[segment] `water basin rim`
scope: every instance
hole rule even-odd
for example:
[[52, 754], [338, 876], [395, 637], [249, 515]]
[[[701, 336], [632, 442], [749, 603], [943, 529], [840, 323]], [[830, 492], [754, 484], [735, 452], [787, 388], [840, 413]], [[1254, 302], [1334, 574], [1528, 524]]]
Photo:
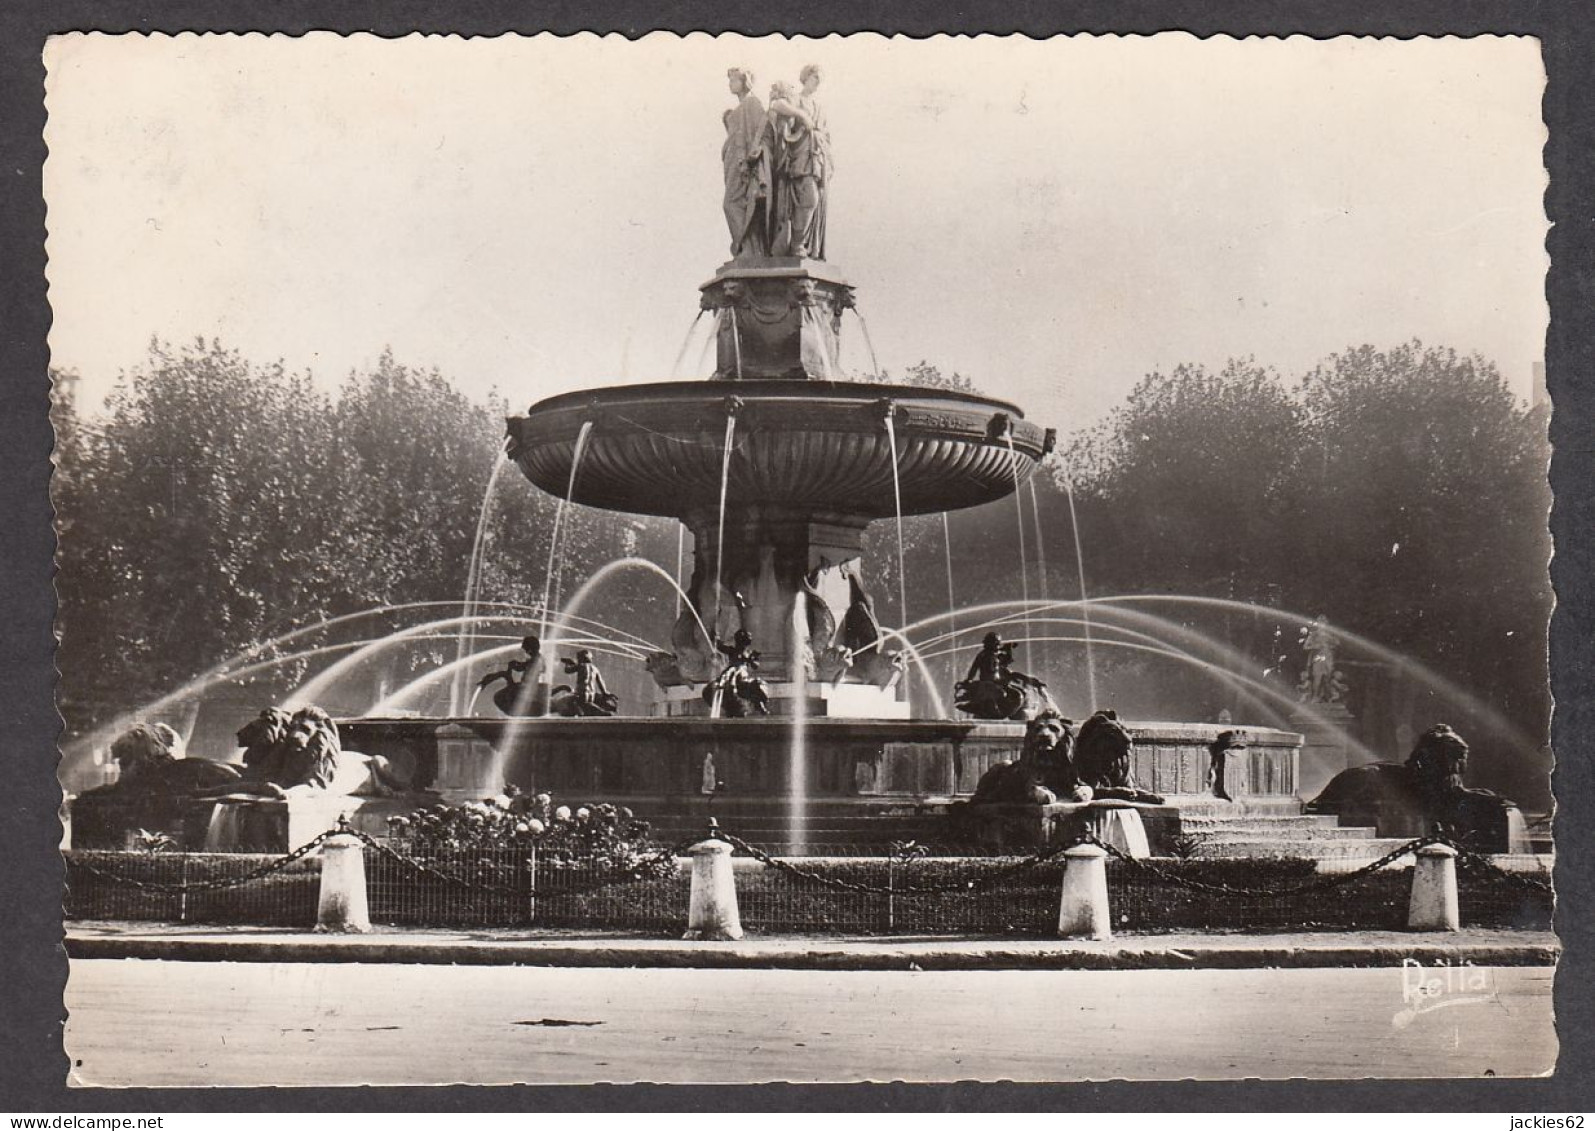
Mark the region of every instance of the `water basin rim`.
[[537, 401], [513, 420], [577, 408], [605, 409], [612, 406], [611, 401], [633, 401], [649, 399], [722, 401], [731, 396], [753, 402], [819, 400], [827, 397], [866, 404], [890, 399], [904, 405], [925, 401], [933, 403], [922, 407], [950, 406], [1006, 413], [1017, 422], [1027, 422], [1022, 409], [1012, 402], [962, 391], [900, 384], [781, 378], [732, 381], [693, 380], [612, 385], [562, 393]]
[[[514, 719], [479, 716], [353, 716], [336, 718], [338, 726], [450, 726], [492, 729], [515, 725], [518, 729], [557, 730], [581, 729], [591, 733], [628, 729], [755, 732], [760, 730], [786, 732], [793, 723], [788, 717], [733, 718], [628, 716], [580, 718], [545, 716]], [[991, 738], [1018, 739], [1024, 735], [1025, 723], [973, 720], [817, 718], [805, 721], [811, 731], [862, 729]], [[1243, 729], [1253, 746], [1289, 746], [1302, 744], [1302, 734], [1270, 727], [1204, 723], [1142, 722], [1124, 720], [1136, 738], [1208, 742], [1223, 730]]]

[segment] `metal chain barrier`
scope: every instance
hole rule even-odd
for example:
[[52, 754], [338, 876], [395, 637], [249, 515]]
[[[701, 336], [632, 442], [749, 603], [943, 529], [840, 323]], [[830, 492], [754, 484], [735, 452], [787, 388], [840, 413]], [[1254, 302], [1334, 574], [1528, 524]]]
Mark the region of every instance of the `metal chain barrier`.
[[1430, 844], [1444, 844], [1458, 849], [1460, 855], [1479, 862], [1511, 882], [1538, 891], [1550, 891], [1549, 884], [1505, 871], [1484, 857], [1457, 846], [1448, 838], [1436, 835], [1413, 839], [1353, 871], [1319, 876], [1301, 883], [1272, 887], [1251, 888], [1196, 880], [1168, 868], [1136, 858], [1088, 832], [1007, 865], [994, 868], [972, 879], [933, 885], [906, 884], [885, 886], [841, 879], [780, 859], [734, 835], [718, 830], [712, 834], [772, 868], [827, 888], [870, 894], [942, 894], [980, 890], [1046, 862], [1077, 845], [1088, 844], [1105, 850], [1109, 855], [1159, 879], [1193, 890], [1247, 898], [1274, 898], [1336, 888], [1367, 876]]
[[524, 890], [462, 877], [440, 869], [406, 853], [400, 852], [384, 841], [361, 832], [351, 830], [351, 834], [384, 856], [413, 871], [471, 890], [490, 894], [547, 898], [558, 895], [581, 895], [615, 884], [635, 881], [643, 877], [648, 870], [674, 858], [700, 838], [685, 840], [638, 859], [629, 868], [615, 869], [587, 884], [559, 888], [552, 891], [543, 891], [538, 887], [534, 874], [530, 890]]
[[1459, 863], [1466, 863], [1490, 874], [1512, 886], [1539, 894], [1552, 894], [1554, 890], [1552, 882], [1547, 878], [1520, 874], [1501, 867], [1487, 855], [1481, 854], [1460, 845], [1453, 845], [1459, 851]]
[[156, 892], [182, 893], [238, 887], [280, 871], [317, 849], [328, 839], [342, 830], [334, 829], [320, 834], [307, 843], [280, 857], [239, 876], [217, 879], [166, 883], [141, 880], [107, 871], [81, 860], [72, 860], [71, 867], [95, 876], [140, 890]]
[[981, 890], [1059, 856], [1069, 848], [1086, 841], [1078, 840], [1049, 847], [1013, 863], [994, 868], [972, 879], [932, 885], [895, 884], [886, 886], [846, 880], [794, 864], [789, 860], [776, 857], [752, 844], [722, 830], [715, 830], [710, 835], [726, 842], [769, 867], [825, 887], [859, 893], [893, 895], [916, 894], [943, 894]]
[[363, 832], [355, 832], [354, 836], [383, 856], [414, 872], [471, 890], [491, 894], [518, 896], [526, 894], [514, 888], [470, 879], [452, 874], [399, 851], [382, 841]]
[[1276, 887], [1252, 888], [1194, 880], [1179, 873], [1134, 857], [1086, 832], [1079, 842], [1094, 844], [1116, 859], [1128, 863], [1140, 871], [1176, 885], [1199, 891], [1250, 898], [1273, 898], [1330, 889], [1350, 883], [1385, 868], [1403, 857], [1431, 844], [1443, 844], [1456, 847], [1448, 838], [1437, 836], [1414, 838], [1379, 858], [1349, 872], [1323, 875], [1301, 883]]

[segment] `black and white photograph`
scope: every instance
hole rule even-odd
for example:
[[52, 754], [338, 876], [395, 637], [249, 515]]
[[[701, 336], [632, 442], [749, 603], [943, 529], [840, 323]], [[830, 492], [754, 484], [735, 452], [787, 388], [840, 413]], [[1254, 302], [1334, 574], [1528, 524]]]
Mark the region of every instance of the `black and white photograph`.
[[1545, 62], [1533, 36], [1203, 38], [1175, 31], [1146, 35], [970, 36], [56, 34], [44, 48], [49, 329], [68, 1084], [74, 1088], [1544, 1078], [1556, 1070], [1550, 517]]

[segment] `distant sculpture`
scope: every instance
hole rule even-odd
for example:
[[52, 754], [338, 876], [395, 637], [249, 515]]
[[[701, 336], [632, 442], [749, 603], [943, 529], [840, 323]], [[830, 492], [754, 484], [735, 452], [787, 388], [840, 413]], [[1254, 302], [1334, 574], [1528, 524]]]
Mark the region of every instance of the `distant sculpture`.
[[1306, 703], [1335, 703], [1340, 701], [1346, 689], [1344, 678], [1335, 666], [1335, 655], [1339, 641], [1321, 614], [1312, 625], [1301, 629], [1301, 647], [1307, 654], [1307, 663], [1298, 685], [1299, 698]]
[[801, 91], [795, 94], [782, 82], [772, 88], [769, 110], [770, 128], [768, 136], [774, 149], [772, 254], [824, 259], [828, 187], [833, 168], [830, 138], [824, 114], [815, 96], [823, 74], [816, 64], [805, 65], [800, 74]]
[[1523, 846], [1514, 843], [1514, 829], [1521, 821], [1514, 803], [1488, 790], [1465, 787], [1464, 780], [1470, 748], [1463, 738], [1447, 724], [1437, 724], [1420, 736], [1405, 763], [1380, 762], [1348, 769], [1335, 776], [1318, 796], [1306, 805], [1307, 812], [1339, 815], [1343, 823], [1374, 826], [1381, 836], [1420, 835], [1435, 832], [1452, 836], [1481, 852], [1519, 851]]
[[200, 794], [209, 789], [225, 786], [240, 779], [239, 768], [222, 762], [181, 756], [173, 751], [182, 747], [174, 730], [162, 724], [141, 723], [136, 724], [113, 741], [110, 752], [118, 768], [117, 781], [85, 792], [85, 796], [114, 797], [133, 799], [172, 798]]
[[1164, 797], [1139, 788], [1132, 776], [1133, 735], [1112, 709], [1104, 709], [1096, 712], [1082, 724], [1075, 742], [1073, 762], [1075, 775], [1082, 784], [1090, 787], [1096, 799], [1129, 801], [1150, 804], [1164, 804]]
[[1070, 720], [1063, 718], [1056, 710], [1046, 709], [1029, 722], [1019, 760], [995, 764], [983, 774], [970, 801], [971, 805], [1000, 804], [1050, 804], [1058, 800], [1081, 803], [1092, 800], [1093, 791], [1078, 781], [1070, 759], [1073, 736]]
[[716, 641], [717, 650], [726, 657], [725, 667], [704, 689], [703, 698], [712, 708], [717, 702], [722, 716], [734, 718], [746, 717], [751, 714], [769, 715], [768, 685], [754, 673], [759, 669], [759, 652], [752, 647], [752, 635], [745, 629], [738, 629], [731, 643]]
[[618, 697], [610, 692], [593, 660], [592, 651], [584, 648], [578, 650], [574, 659], [564, 657], [561, 661], [567, 675], [574, 676], [573, 685], [561, 685], [554, 688], [550, 700], [550, 708], [553, 713], [566, 717], [598, 717], [614, 715], [618, 709]]
[[1233, 730], [1226, 730], [1219, 733], [1213, 742], [1209, 744], [1210, 763], [1207, 782], [1211, 795], [1221, 800], [1230, 801], [1234, 800], [1228, 791], [1226, 780], [1226, 768], [1227, 758], [1230, 751], [1247, 749], [1247, 745], [1240, 732]]
[[482, 678], [477, 686], [480, 691], [501, 680], [506, 684], [491, 697], [495, 705], [505, 716], [535, 716], [544, 713], [546, 706], [537, 686], [538, 674], [542, 666], [540, 639], [534, 635], [527, 635], [520, 646], [526, 658], [510, 660], [504, 669], [490, 673]]
[[732, 68], [727, 72], [730, 92], [738, 98], [737, 106], [724, 112], [723, 119], [727, 135], [722, 150], [724, 189], [723, 208], [730, 232], [732, 257], [769, 255], [769, 243], [772, 155], [766, 144], [766, 135], [769, 128], [765, 108], [753, 91], [754, 74], [745, 68]]
[[981, 650], [974, 659], [964, 680], [957, 683], [954, 688], [955, 706], [960, 710], [977, 718], [994, 720], [1005, 719], [1021, 720], [1033, 717], [1053, 706], [1045, 682], [1013, 669], [1013, 645], [1003, 641], [997, 632], [987, 632]]

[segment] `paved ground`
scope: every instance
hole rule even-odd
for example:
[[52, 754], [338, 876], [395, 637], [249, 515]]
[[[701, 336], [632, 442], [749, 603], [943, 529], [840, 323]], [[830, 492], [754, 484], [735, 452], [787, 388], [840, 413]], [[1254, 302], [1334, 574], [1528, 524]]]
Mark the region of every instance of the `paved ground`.
[[575, 969], [511, 966], [115, 961], [75, 958], [65, 1000], [70, 1012], [66, 1038], [76, 1083], [106, 1085], [680, 1082], [1030, 1080], [1141, 1078], [1516, 1076], [1548, 1073], [1556, 1056], [1549, 967], [1426, 969], [1430, 985], [1418, 1009], [1420, 979], [1411, 968], [1254, 970], [1009, 970]]

